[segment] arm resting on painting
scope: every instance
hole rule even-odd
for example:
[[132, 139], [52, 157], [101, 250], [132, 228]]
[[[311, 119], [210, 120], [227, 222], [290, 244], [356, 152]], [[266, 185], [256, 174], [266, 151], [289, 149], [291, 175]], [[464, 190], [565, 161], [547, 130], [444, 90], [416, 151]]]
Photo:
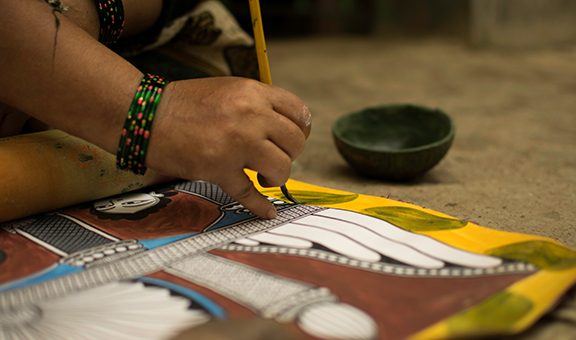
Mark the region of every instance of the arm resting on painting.
[[[275, 216], [274, 207], [256, 189], [244, 172], [246, 168], [258, 171], [267, 186], [281, 186], [289, 177], [291, 163], [302, 151], [310, 129], [310, 115], [303, 102], [290, 92], [249, 79], [230, 77], [219, 77], [171, 82], [167, 85], [157, 110], [151, 134], [146, 166], [168, 176], [192, 180], [201, 179], [220, 185], [223, 189], [257, 215], [270, 218]], [[0, 16], [0, 101], [52, 126], [84, 139], [111, 153], [116, 153], [120, 134], [136, 89], [144, 74], [121, 57], [97, 41], [97, 21], [95, 10], [89, 8], [90, 1], [73, 1], [66, 15], [56, 12], [44, 1], [37, 0], [3, 1]], [[146, 2], [146, 6], [134, 6], [135, 1], [126, 1], [126, 34], [137, 34], [153, 24], [160, 8], [157, 1]]]

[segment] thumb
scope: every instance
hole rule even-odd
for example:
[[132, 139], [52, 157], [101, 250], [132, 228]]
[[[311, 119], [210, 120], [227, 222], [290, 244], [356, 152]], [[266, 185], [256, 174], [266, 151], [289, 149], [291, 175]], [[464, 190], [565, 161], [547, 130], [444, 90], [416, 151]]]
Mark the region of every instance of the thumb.
[[268, 201], [266, 197], [259, 192], [246, 174], [242, 171], [237, 175], [231, 175], [224, 183], [219, 183], [221, 188], [233, 198], [254, 214], [262, 218], [269, 219], [276, 218], [277, 214], [274, 205]]

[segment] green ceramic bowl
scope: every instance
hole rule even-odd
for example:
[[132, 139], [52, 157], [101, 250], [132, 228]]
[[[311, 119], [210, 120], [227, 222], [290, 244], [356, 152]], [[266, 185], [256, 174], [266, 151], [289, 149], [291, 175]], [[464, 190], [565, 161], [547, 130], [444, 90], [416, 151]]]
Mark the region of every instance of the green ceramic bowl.
[[340, 153], [350, 166], [363, 175], [382, 179], [395, 180], [407, 180], [422, 175], [435, 166], [447, 153], [454, 138], [455, 130], [451, 119], [447, 114], [439, 110], [410, 105], [388, 105], [379, 107], [370, 108], [341, 117], [333, 124], [332, 131], [335, 143]]

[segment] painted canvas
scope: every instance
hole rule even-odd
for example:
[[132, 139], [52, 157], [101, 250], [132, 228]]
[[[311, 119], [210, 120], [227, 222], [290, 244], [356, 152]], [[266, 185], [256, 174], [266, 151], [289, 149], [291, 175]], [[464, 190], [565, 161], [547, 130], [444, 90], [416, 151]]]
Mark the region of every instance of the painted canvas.
[[576, 252], [546, 238], [493, 230], [403, 202], [329, 189], [295, 181], [287, 183], [292, 193], [302, 204], [290, 204], [279, 190], [259, 188], [278, 209], [278, 219], [262, 220], [255, 217], [216, 186], [206, 182], [176, 181], [6, 223], [0, 229], [0, 338], [10, 339], [31, 338], [168, 338], [183, 328], [218, 320], [257, 316], [292, 325], [303, 338], [357, 339], [442, 338], [514, 333], [527, 328], [553, 306], [576, 281]]

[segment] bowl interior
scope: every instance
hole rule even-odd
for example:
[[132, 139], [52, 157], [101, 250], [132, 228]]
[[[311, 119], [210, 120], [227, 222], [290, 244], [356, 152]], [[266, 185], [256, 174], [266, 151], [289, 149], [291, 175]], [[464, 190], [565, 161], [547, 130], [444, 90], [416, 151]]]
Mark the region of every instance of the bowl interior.
[[448, 115], [438, 110], [429, 109], [411, 105], [394, 105], [367, 109], [340, 118], [333, 126], [333, 131], [337, 138], [346, 143], [361, 149], [389, 152], [401, 152], [414, 151], [439, 144], [451, 138], [453, 131], [452, 122]]

